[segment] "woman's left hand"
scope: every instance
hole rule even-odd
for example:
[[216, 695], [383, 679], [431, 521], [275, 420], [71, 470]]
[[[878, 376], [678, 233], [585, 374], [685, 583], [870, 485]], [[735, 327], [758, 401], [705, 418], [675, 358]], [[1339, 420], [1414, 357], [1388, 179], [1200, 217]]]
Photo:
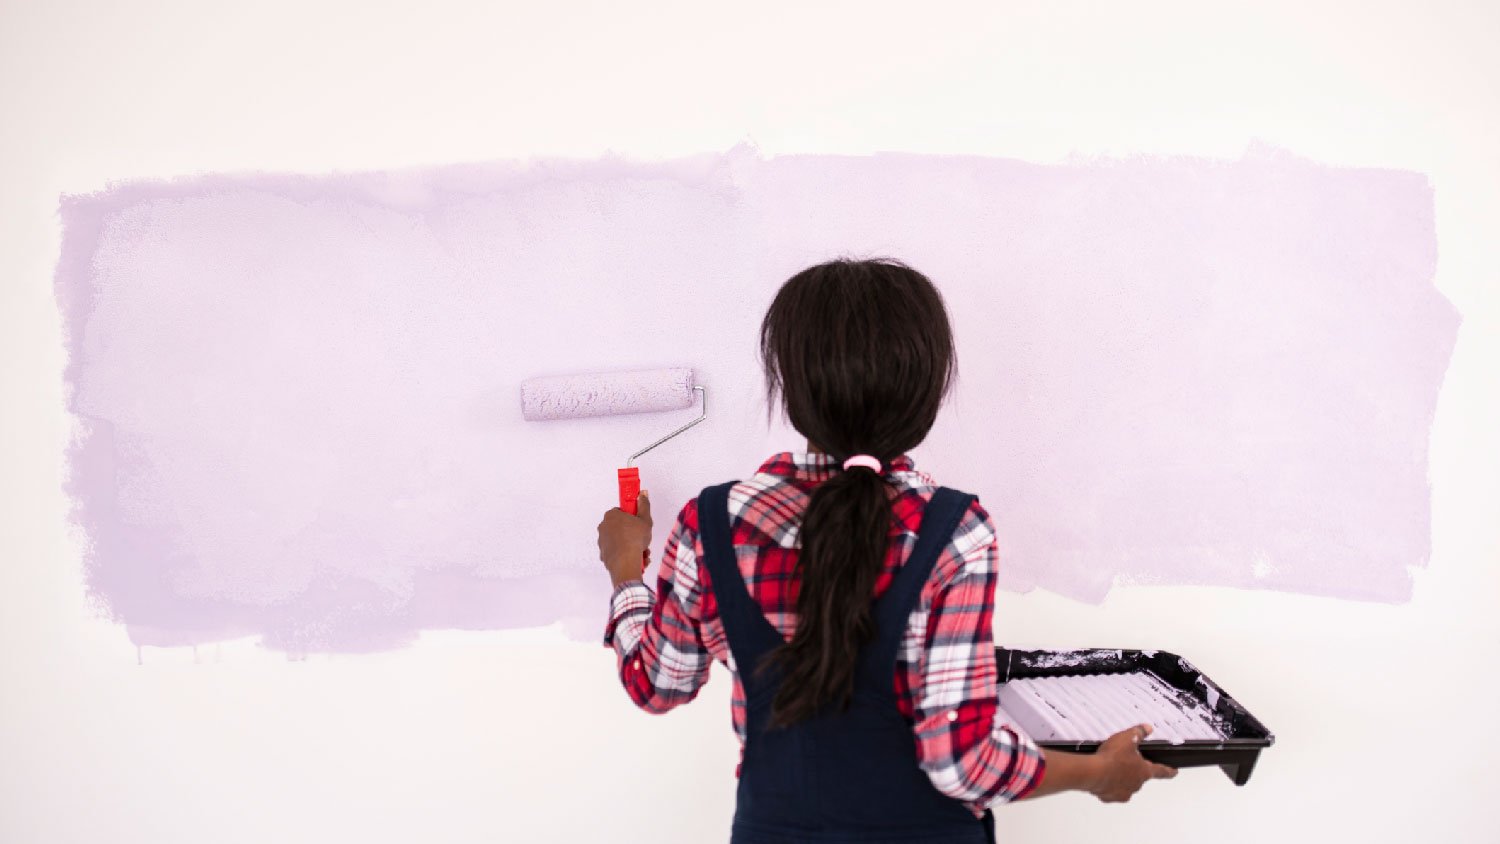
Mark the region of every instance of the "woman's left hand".
[[643, 579], [645, 556], [650, 547], [652, 526], [650, 502], [646, 491], [641, 491], [637, 503], [638, 515], [631, 515], [616, 507], [607, 511], [598, 527], [598, 542], [600, 557], [616, 586], [626, 581]]

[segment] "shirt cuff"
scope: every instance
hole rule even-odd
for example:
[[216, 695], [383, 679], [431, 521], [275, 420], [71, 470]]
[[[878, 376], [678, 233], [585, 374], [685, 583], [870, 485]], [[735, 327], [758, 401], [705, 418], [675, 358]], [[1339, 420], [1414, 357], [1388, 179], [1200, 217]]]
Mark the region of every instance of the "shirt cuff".
[[[627, 652], [640, 640], [640, 628], [649, 616], [654, 600], [654, 595], [644, 581], [638, 579], [623, 582], [617, 585], [611, 594], [609, 616], [603, 636], [603, 646], [608, 647], [625, 646]], [[630, 634], [621, 638], [622, 633]]]
[[1030, 781], [1020, 789], [1015, 792], [1011, 799], [1012, 801], [1021, 800], [1033, 792], [1043, 781], [1046, 774], [1047, 766], [1046, 760], [1039, 747], [1035, 759], [1035, 764]]
[[1008, 725], [1004, 727], [1014, 738], [1013, 748], [1016, 755], [1017, 769], [1014, 773], [1014, 778], [1025, 779], [1018, 788], [1014, 785], [1009, 786], [1010, 793], [1004, 802], [1012, 802], [1026, 797], [1040, 785], [1046, 773], [1046, 759], [1041, 749], [1027, 733], [1015, 726]]

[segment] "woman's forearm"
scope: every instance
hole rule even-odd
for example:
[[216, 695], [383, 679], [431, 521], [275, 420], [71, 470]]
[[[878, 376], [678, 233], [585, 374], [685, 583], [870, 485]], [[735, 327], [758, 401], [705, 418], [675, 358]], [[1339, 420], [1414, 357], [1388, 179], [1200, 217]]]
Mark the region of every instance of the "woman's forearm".
[[1094, 754], [1081, 754], [1042, 748], [1045, 767], [1042, 781], [1024, 797], [1019, 799], [1024, 800], [1072, 790], [1093, 791], [1097, 785], [1100, 773], [1100, 759]]

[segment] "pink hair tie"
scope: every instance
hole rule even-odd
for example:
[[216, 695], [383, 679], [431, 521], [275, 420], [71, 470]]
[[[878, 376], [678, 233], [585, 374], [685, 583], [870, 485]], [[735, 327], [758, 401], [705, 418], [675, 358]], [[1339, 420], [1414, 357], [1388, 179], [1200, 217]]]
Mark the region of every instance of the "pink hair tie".
[[851, 456], [844, 461], [843, 466], [846, 471], [857, 466], [869, 468], [878, 474], [882, 473], [882, 465], [880, 460], [872, 455], [864, 454]]

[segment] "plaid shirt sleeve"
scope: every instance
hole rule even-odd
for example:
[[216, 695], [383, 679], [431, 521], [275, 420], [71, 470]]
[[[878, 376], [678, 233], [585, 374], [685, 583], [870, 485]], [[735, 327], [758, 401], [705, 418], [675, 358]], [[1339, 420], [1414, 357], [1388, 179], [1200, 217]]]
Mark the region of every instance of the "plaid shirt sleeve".
[[641, 579], [620, 584], [612, 594], [604, 644], [616, 650], [620, 680], [634, 703], [649, 713], [662, 713], [694, 699], [709, 677], [713, 656], [703, 642], [700, 619], [702, 589], [698, 577], [698, 538], [696, 500], [689, 500], [682, 510], [667, 541], [655, 594]]
[[977, 815], [987, 808], [1024, 797], [1040, 783], [1046, 766], [1041, 752], [1030, 737], [1009, 727], [998, 712], [993, 614], [999, 552], [989, 514], [975, 501], [961, 523], [941, 565], [944, 571], [927, 617], [927, 636], [920, 663], [921, 684], [915, 695], [914, 715], [919, 764], [940, 791], [969, 805]]

